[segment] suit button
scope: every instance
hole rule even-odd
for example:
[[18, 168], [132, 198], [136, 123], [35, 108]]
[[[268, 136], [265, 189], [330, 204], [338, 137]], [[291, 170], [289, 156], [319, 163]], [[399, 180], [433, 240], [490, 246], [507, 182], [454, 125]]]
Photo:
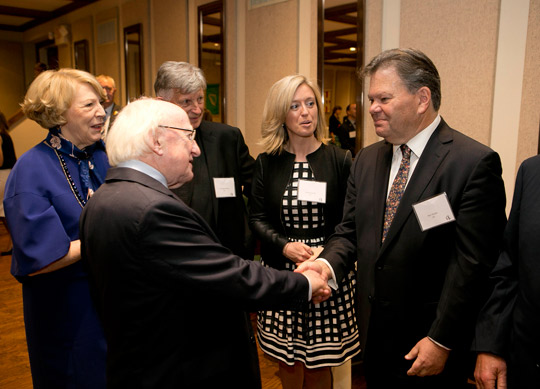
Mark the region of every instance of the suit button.
[[383, 270], [383, 266], [378, 266], [375, 268], [379, 271]]
[[370, 295], [368, 297], [369, 302], [373, 302], [373, 297], [374, 296]]

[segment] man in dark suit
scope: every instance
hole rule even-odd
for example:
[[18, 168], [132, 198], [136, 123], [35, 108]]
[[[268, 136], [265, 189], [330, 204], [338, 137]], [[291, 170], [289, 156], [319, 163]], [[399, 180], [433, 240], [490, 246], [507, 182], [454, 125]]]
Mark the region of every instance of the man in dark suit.
[[359, 326], [364, 354], [366, 377], [369, 388], [461, 388], [467, 385], [467, 357], [471, 344], [477, 314], [486, 297], [488, 275], [496, 261], [505, 222], [505, 195], [499, 156], [489, 148], [450, 128], [438, 114], [441, 99], [439, 75], [432, 61], [420, 51], [395, 49], [383, 52], [372, 60], [364, 72], [370, 79], [369, 95], [370, 111], [377, 132], [384, 140], [361, 150], [356, 157], [349, 179], [343, 220], [325, 246], [318, 261], [303, 266], [321, 267], [335, 279], [343, 278], [352, 261], [357, 261]]
[[483, 389], [528, 388], [540, 388], [540, 382], [540, 197], [540, 156], [535, 156], [523, 162], [518, 172], [510, 216], [505, 231], [503, 248], [496, 266], [491, 275], [494, 286], [491, 296], [479, 315], [473, 349], [478, 352], [475, 374], [478, 388]]
[[108, 346], [107, 357], [107, 388], [212, 388], [216, 387], [257, 388], [261, 386], [255, 342], [244, 319], [244, 309], [303, 309], [309, 301], [311, 291], [314, 302], [330, 293], [325, 281], [315, 272], [305, 275], [265, 268], [257, 262], [242, 259], [220, 244], [217, 238], [205, 221], [173, 194], [169, 188], [177, 188], [193, 178], [192, 160], [201, 153], [194, 139], [195, 133], [185, 112], [174, 104], [154, 99], [143, 99], [131, 103], [121, 112], [109, 137], [107, 149], [112, 168], [108, 172], [106, 181], [87, 203], [81, 216], [80, 231], [82, 257], [88, 269], [98, 312], [103, 323]]
[[102, 87], [106, 95], [106, 100], [102, 104], [105, 111], [106, 116], [105, 121], [102, 132], [102, 136], [103, 140], [106, 140], [108, 132], [115, 120], [122, 107], [116, 104], [114, 100], [115, 96], [116, 90], [115, 82], [113, 78], [109, 76], [101, 74], [96, 77], [96, 78]]
[[196, 139], [202, 154], [193, 161], [194, 180], [174, 191], [185, 203], [200, 214], [212, 228], [222, 243], [236, 254], [244, 258], [253, 258], [253, 244], [251, 232], [248, 225], [246, 205], [243, 194], [250, 198], [254, 161], [250, 154], [240, 129], [223, 124], [203, 120], [205, 100], [206, 81], [202, 70], [186, 62], [167, 61], [159, 68], [154, 86], [156, 97], [176, 104], [186, 111], [193, 127], [197, 132]]
[[348, 150], [350, 150], [353, 156], [355, 155], [356, 141], [356, 104], [352, 103], [354, 104], [349, 104], [346, 108], [346, 112], [347, 114], [343, 120], [343, 123], [337, 128], [336, 133], [340, 141], [341, 148]]

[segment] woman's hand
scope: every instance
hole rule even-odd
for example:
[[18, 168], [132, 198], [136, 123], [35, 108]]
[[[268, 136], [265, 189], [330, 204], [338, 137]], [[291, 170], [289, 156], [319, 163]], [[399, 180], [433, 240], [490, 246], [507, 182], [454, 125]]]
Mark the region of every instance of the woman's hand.
[[305, 244], [300, 242], [288, 242], [283, 249], [283, 255], [295, 263], [301, 263], [311, 258], [312, 255], [314, 254], [311, 248]]

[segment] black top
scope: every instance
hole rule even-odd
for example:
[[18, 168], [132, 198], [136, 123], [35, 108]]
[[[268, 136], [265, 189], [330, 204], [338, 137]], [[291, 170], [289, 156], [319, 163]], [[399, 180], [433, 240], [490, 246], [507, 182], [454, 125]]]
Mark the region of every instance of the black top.
[[[285, 151], [278, 155], [263, 153], [258, 156], [254, 173], [251, 203], [250, 226], [261, 241], [261, 255], [269, 266], [280, 269], [284, 269], [284, 263], [289, 262], [281, 253], [288, 240], [281, 214], [283, 195], [286, 187], [290, 180], [293, 170], [295, 159], [295, 155]], [[315, 180], [327, 182], [327, 191], [326, 202], [323, 207], [325, 220], [324, 231], [324, 237], [328, 238], [334, 231], [334, 227], [341, 221], [343, 206], [351, 162], [351, 153], [331, 145], [322, 145], [314, 152], [306, 156]]]
[[16, 157], [13, 142], [10, 136], [7, 132], [2, 132], [0, 135], [2, 139], [2, 145], [3, 163], [0, 169], [10, 169], [14, 166], [16, 161]]
[[[196, 140], [201, 150], [201, 155], [192, 161], [194, 177], [190, 183], [172, 191], [185, 201], [188, 206], [199, 213], [211, 227], [218, 237], [221, 243], [235, 253], [243, 258], [253, 258], [253, 249], [251, 233], [248, 226], [248, 219], [246, 204], [243, 195], [250, 198], [254, 162], [241, 132], [238, 128], [215, 122], [203, 121], [197, 130]], [[216, 198], [213, 178], [229, 178], [234, 177], [236, 197]]]

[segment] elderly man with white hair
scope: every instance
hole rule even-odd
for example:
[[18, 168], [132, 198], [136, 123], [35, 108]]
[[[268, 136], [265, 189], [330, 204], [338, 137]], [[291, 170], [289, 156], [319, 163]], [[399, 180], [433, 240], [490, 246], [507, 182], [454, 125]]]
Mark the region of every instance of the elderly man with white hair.
[[168, 102], [143, 98], [125, 107], [116, 120], [107, 143], [107, 149], [111, 166], [105, 182], [88, 202], [83, 211], [80, 224], [83, 259], [88, 267], [95, 300], [104, 328], [108, 344], [107, 367], [107, 384], [109, 389], [132, 387], [142, 388], [215, 387], [260, 388], [261, 384], [255, 345], [245, 320], [244, 310], [277, 308], [286, 309], [304, 309], [311, 300], [316, 303], [328, 297], [330, 292], [325, 279], [315, 272], [301, 274], [264, 268], [257, 262], [242, 259], [220, 244], [216, 236], [203, 218], [170, 191], [193, 179], [192, 162], [200, 153], [189, 118], [181, 108]]

